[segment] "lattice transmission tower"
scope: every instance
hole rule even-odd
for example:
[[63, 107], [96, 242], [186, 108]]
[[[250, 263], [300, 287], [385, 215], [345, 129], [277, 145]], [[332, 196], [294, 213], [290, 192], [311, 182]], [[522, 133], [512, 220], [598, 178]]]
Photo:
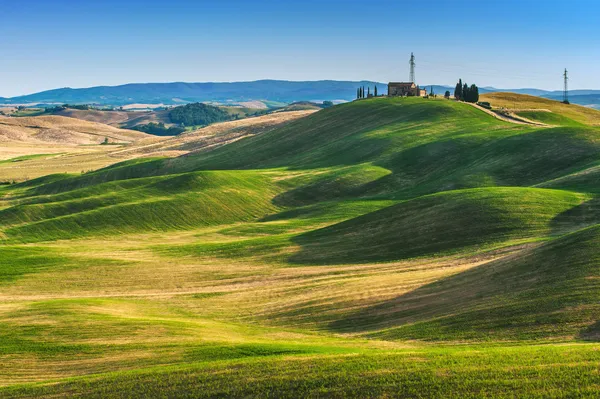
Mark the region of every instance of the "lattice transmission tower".
[[568, 95], [568, 72], [566, 68], [565, 67], [563, 78], [564, 76], [564, 80], [563, 99], [563, 103], [568, 104], [569, 104]]
[[409, 62], [410, 66], [410, 73], [409, 82], [415, 83], [415, 65], [416, 67], [415, 61], [415, 57], [413, 53], [411, 53], [411, 57]]

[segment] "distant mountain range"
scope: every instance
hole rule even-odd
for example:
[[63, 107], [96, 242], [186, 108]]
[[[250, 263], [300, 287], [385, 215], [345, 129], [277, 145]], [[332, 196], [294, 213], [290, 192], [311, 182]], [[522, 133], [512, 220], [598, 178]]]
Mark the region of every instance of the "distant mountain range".
[[152, 83], [130, 84], [118, 86], [103, 86], [77, 89], [67, 88], [58, 89], [0, 100], [3, 104], [79, 104], [124, 105], [133, 103], [174, 105], [192, 102], [204, 102], [208, 101], [223, 102], [238, 102], [258, 100], [286, 103], [302, 101], [331, 101], [340, 100], [347, 101], [356, 98], [356, 91], [359, 86], [369, 86], [373, 89], [376, 84], [383, 94], [387, 85], [383, 83], [364, 81], [355, 82], [347, 81], [297, 81], [261, 80], [250, 82], [215, 83]]
[[[384, 94], [387, 89], [387, 83], [368, 81], [335, 81], [331, 80], [313, 81], [260, 80], [249, 82], [215, 83], [141, 83], [116, 86], [102, 86], [87, 88], [63, 88], [10, 98], [0, 98], [0, 104], [88, 104], [105, 105], [154, 104], [176, 105], [192, 102], [206, 102], [235, 103], [257, 100], [267, 103], [289, 103], [301, 101], [348, 101], [355, 98], [357, 88], [361, 86], [371, 87], [378, 86], [378, 92]], [[531, 88], [511, 89], [500, 89], [492, 87], [482, 87], [479, 92], [512, 92], [562, 100], [562, 91], [549, 91]], [[572, 90], [569, 97], [573, 103], [600, 108], [600, 90]], [[454, 86], [436, 85], [426, 85], [428, 92], [432, 86], [435, 93], [442, 94], [447, 90], [454, 91]]]

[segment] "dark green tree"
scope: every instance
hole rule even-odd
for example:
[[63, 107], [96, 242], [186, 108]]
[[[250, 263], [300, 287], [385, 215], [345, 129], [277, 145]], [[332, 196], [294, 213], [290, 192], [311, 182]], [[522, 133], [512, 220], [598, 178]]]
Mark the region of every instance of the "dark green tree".
[[462, 96], [461, 100], [465, 102], [469, 95], [469, 87], [466, 82], [465, 84], [464, 82], [462, 90]]
[[375, 84], [374, 91], [374, 96], [376, 97], [378, 96], [378, 92], [377, 87]]
[[370, 98], [371, 96], [370, 87], [368, 87], [367, 96], [367, 98]]
[[477, 103], [479, 100], [479, 94], [478, 87], [474, 84], [472, 84], [469, 90], [470, 98], [468, 101], [473, 103]]
[[456, 86], [455, 88], [454, 95], [455, 99], [460, 101], [461, 100], [462, 100], [463, 95], [462, 90], [463, 86], [462, 83], [462, 79], [459, 79], [459, 81]]
[[449, 99], [451, 94], [450, 95], [450, 91], [448, 89], [445, 93], [444, 98]]

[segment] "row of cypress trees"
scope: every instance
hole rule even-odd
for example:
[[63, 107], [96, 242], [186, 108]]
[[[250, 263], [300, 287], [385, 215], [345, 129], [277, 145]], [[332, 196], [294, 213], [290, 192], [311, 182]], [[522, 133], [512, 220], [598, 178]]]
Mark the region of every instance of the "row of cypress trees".
[[457, 100], [462, 101], [473, 103], [477, 103], [479, 100], [479, 92], [478, 88], [474, 83], [470, 86], [466, 83], [463, 84], [462, 79], [459, 79], [459, 81], [456, 85], [454, 92], [454, 96]]
[[377, 86], [374, 87], [374, 91], [372, 95], [371, 92], [370, 87], [367, 88], [367, 92], [365, 96], [365, 88], [364, 86], [357, 88], [357, 99], [376, 97], [378, 96], [378, 91]]

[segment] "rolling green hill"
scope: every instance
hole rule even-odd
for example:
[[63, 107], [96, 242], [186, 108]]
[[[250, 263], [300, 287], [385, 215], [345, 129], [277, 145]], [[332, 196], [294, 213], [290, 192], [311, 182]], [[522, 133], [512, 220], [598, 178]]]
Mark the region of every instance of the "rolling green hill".
[[316, 263], [366, 262], [394, 260], [447, 253], [466, 252], [488, 246], [494, 247], [501, 243], [563, 233], [571, 224], [580, 229], [580, 215], [575, 214], [556, 225], [552, 223], [559, 215], [581, 204], [585, 197], [571, 192], [524, 188], [486, 188], [484, 189], [457, 190], [417, 198], [323, 229], [304, 234], [297, 239], [303, 250], [293, 258], [298, 261]]
[[[377, 320], [387, 327], [372, 335], [389, 339], [416, 339], [437, 340], [456, 339], [513, 340], [555, 339], [576, 338], [587, 340], [597, 340], [600, 332], [600, 327], [597, 322], [598, 302], [600, 290], [597, 279], [600, 263], [598, 248], [600, 241], [600, 225], [579, 231], [513, 257], [493, 262], [421, 288], [407, 295], [361, 313], [368, 316], [377, 313]], [[372, 319], [358, 322], [362, 327], [369, 325]], [[350, 325], [346, 319], [336, 325]], [[427, 297], [427, 301], [419, 301], [423, 296]], [[393, 326], [403, 324], [402, 328]]]
[[86, 173], [53, 175], [0, 187], [0, 378], [0, 397], [414, 397], [424, 398], [593, 397], [597, 394], [599, 354], [600, 177], [600, 115], [545, 102], [550, 111], [534, 111], [529, 97], [509, 96], [526, 118], [546, 123], [548, 127], [508, 123], [467, 104], [447, 100], [412, 98], [374, 98], [330, 107], [282, 126], [209, 150], [176, 158], [136, 159]]

